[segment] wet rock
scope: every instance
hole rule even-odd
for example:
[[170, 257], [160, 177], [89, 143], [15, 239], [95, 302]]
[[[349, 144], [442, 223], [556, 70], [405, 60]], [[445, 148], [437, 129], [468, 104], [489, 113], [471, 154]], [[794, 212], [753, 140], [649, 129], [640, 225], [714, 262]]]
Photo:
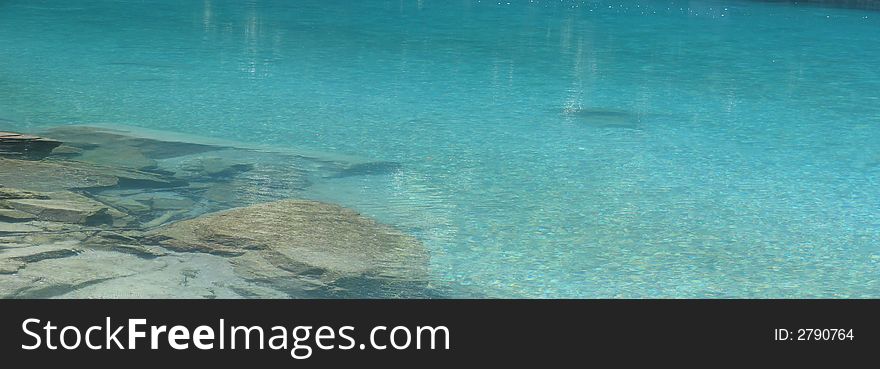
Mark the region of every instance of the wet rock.
[[169, 254], [166, 250], [160, 247], [139, 244], [139, 240], [142, 236], [142, 232], [129, 230], [125, 231], [117, 231], [104, 230], [97, 231], [82, 240], [82, 246], [92, 249], [111, 251], [125, 253], [148, 259], [164, 256]]
[[65, 145], [60, 145], [52, 151], [51, 155], [56, 156], [62, 156], [66, 157], [71, 156], [76, 156], [82, 154], [83, 150], [79, 148], [71, 146]]
[[12, 274], [16, 273], [25, 266], [25, 262], [16, 260], [8, 259], [0, 259], [0, 274]]
[[44, 158], [50, 154], [52, 150], [61, 145], [61, 142], [36, 136], [26, 135], [8, 132], [0, 132], [0, 156], [5, 156], [30, 160], [38, 160]]
[[184, 162], [176, 174], [177, 177], [186, 178], [223, 177], [229, 177], [252, 170], [255, 166], [251, 163], [241, 162], [227, 158], [215, 157], [203, 157]]
[[177, 210], [173, 211], [167, 211], [163, 213], [159, 216], [143, 224], [142, 227], [145, 229], [150, 229], [158, 227], [169, 222], [176, 217], [186, 212], [187, 211], [181, 210]]
[[179, 210], [189, 210], [196, 204], [193, 200], [176, 192], [170, 191], [146, 191], [124, 196], [115, 196], [102, 193], [95, 197], [109, 204], [139, 212]]
[[232, 266], [226, 258], [205, 254], [166, 255], [153, 261], [164, 264], [161, 268], [118, 278], [111, 279], [88, 285], [58, 296], [58, 298], [250, 298], [256, 297], [265, 298], [290, 298], [289, 294], [255, 283], [246, 281], [235, 273]]
[[115, 186], [118, 182], [117, 177], [99, 172], [92, 169], [41, 161], [41, 162], [4, 159], [0, 159], [0, 182], [6, 186], [35, 191], [55, 191], [66, 189]]
[[150, 207], [154, 210], [182, 210], [190, 208], [194, 205], [194, 202], [190, 199], [178, 196], [156, 196], [149, 200]]
[[66, 189], [84, 189], [120, 186], [135, 187], [172, 187], [182, 184], [163, 178], [159, 175], [122, 168], [111, 168], [83, 162], [63, 160], [53, 160], [35, 161], [4, 159], [0, 158], [0, 182], [5, 186], [27, 191], [58, 191]]
[[124, 223], [126, 215], [90, 198], [70, 192], [54, 192], [48, 193], [49, 199], [10, 199], [0, 201], [0, 205], [5, 207], [34, 215], [38, 219], [47, 221], [78, 224], [93, 226], [98, 225], [110, 225]]
[[11, 188], [5, 188], [0, 185], [0, 200], [5, 199], [47, 199], [48, 196], [40, 193], [29, 191], [25, 191], [17, 189]]
[[[45, 298], [59, 296], [95, 284], [118, 278], [161, 269], [167, 264], [157, 259], [145, 259], [132, 255], [118, 252], [94, 250], [85, 250], [65, 257], [46, 258], [33, 262], [28, 262], [14, 274], [0, 274], [0, 298]], [[62, 243], [70, 247], [71, 243]]]
[[0, 235], [9, 234], [29, 233], [42, 231], [42, 229], [32, 225], [16, 223], [12, 223], [0, 222]]
[[26, 263], [32, 263], [44, 260], [62, 258], [78, 255], [82, 250], [78, 248], [78, 242], [56, 242], [56, 243], [37, 245], [9, 250], [5, 251], [0, 258], [5, 259], [14, 260]]
[[[129, 132], [102, 127], [80, 126], [62, 126], [52, 128], [46, 131], [44, 135], [63, 141], [66, 145], [83, 149], [86, 156], [89, 150], [99, 150], [103, 148], [119, 150], [123, 150], [140, 158], [141, 157], [156, 160], [217, 150], [216, 146], [168, 140], [169, 141], [143, 137], [138, 137]], [[104, 156], [96, 155], [91, 157], [100, 160], [113, 160]], [[122, 160], [115, 163], [125, 165]]]
[[146, 240], [176, 251], [199, 252], [238, 257], [230, 259], [240, 273], [256, 279], [266, 279], [284, 283], [307, 284], [323, 288], [337, 281], [348, 278], [367, 279], [379, 279], [387, 281], [426, 281], [428, 253], [417, 240], [394, 229], [339, 206], [319, 202], [302, 200], [284, 200], [206, 215], [199, 218], [174, 223], [147, 234]]
[[101, 146], [90, 150], [84, 150], [80, 155], [76, 157], [76, 160], [112, 167], [129, 168], [139, 170], [151, 169], [157, 167], [157, 162], [149, 158], [141, 151], [135, 148], [123, 145], [116, 144], [112, 145]]
[[0, 222], [8, 222], [6, 223], [15, 222], [25, 222], [30, 221], [36, 219], [34, 215], [20, 211], [12, 209], [0, 209]]
[[95, 195], [95, 198], [106, 204], [131, 214], [139, 214], [151, 212], [150, 206], [140, 201], [129, 197], [123, 197], [99, 195]]

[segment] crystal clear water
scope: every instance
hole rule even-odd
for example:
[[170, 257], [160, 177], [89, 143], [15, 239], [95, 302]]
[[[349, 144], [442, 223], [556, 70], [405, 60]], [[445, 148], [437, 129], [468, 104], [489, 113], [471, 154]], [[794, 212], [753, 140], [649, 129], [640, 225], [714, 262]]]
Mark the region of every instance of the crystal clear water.
[[79, 1], [4, 0], [0, 8], [0, 129], [30, 132], [55, 125], [109, 123], [277, 146], [317, 150], [400, 163], [402, 170], [387, 174], [341, 177], [310, 189], [302, 195], [351, 207], [420, 238], [432, 252], [431, 273], [436, 283], [460, 286], [500, 297], [880, 297], [880, 46], [880, 12], [735, 1], [216, 1]]

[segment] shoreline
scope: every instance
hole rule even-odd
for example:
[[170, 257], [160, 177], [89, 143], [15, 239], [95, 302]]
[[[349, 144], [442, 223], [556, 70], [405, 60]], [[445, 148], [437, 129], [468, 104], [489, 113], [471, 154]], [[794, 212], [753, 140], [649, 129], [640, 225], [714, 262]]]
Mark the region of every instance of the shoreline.
[[[126, 292], [128, 297], [235, 297], [281, 297], [386, 296], [441, 296], [428, 285], [427, 250], [414, 238], [340, 206], [308, 200], [296, 200], [297, 189], [311, 186], [308, 176], [316, 174], [290, 170], [289, 162], [279, 161], [277, 155], [315, 162], [327, 174], [365, 163], [348, 163], [303, 155], [220, 145], [220, 140], [185, 141], [179, 135], [175, 140], [161, 141], [168, 135], [153, 131], [138, 135], [121, 135], [132, 131], [111, 130], [105, 127], [63, 126], [45, 133], [61, 142], [59, 153], [38, 161], [0, 158], [0, 277], [3, 297], [93, 297]], [[266, 195], [261, 180], [289, 180], [290, 190]], [[186, 264], [193, 260], [212, 265], [217, 270], [173, 269], [172, 265]], [[189, 291], [194, 279], [224, 270], [223, 274], [199, 282], [198, 292]], [[263, 247], [252, 244], [260, 234], [276, 235], [263, 241]], [[415, 250], [413, 256], [394, 256], [404, 249]], [[157, 284], [167, 287], [167, 296], [153, 289]], [[45, 274], [64, 269], [59, 278]], [[127, 283], [146, 278], [154, 280], [147, 283]], [[202, 224], [186, 232], [187, 224]]]

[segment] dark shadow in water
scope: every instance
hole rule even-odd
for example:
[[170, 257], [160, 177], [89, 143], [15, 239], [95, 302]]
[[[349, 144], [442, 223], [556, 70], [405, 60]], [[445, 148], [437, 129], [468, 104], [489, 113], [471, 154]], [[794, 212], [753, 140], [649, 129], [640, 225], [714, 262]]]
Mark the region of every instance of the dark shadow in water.
[[579, 109], [565, 110], [562, 114], [580, 123], [600, 128], [614, 128], [639, 129], [642, 122], [643, 114], [623, 110], [619, 110], [596, 108], [585, 108]]
[[341, 178], [355, 176], [378, 175], [387, 175], [402, 171], [402, 164], [395, 162], [371, 162], [367, 163], [356, 164], [341, 168], [334, 174], [327, 178]]

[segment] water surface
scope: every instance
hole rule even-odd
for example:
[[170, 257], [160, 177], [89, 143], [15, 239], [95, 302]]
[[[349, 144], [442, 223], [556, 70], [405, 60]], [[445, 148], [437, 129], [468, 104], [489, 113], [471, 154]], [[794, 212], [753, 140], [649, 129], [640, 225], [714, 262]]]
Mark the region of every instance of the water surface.
[[880, 293], [880, 48], [880, 12], [735, 1], [182, 1], [6, 1], [0, 3], [0, 129], [30, 132], [68, 123], [123, 125], [279, 147], [328, 152], [392, 164], [386, 167], [363, 167], [308, 188], [298, 195], [352, 207], [419, 238], [432, 251], [431, 272], [436, 283], [499, 297], [877, 297]]

